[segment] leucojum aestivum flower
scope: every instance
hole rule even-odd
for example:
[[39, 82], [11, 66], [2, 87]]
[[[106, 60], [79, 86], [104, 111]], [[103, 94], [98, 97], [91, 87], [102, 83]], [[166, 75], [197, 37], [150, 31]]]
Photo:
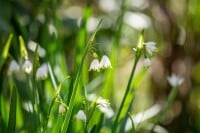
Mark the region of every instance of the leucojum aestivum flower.
[[[135, 53], [135, 57], [134, 62], [131, 73], [129, 79], [124, 96], [123, 97], [122, 101], [120, 105], [119, 110], [114, 120], [114, 122], [112, 132], [114, 133], [118, 132], [119, 125], [123, 118], [126, 118], [127, 114], [123, 114], [123, 116], [122, 117], [122, 112], [127, 112], [128, 110], [128, 108], [124, 108], [125, 102], [127, 102], [127, 99], [128, 95], [133, 93], [134, 91], [132, 87], [132, 82], [136, 67], [140, 58], [141, 58], [143, 55], [145, 59], [144, 61], [144, 65], [145, 67], [149, 67], [151, 64], [150, 58], [157, 49], [156, 44], [155, 42], [150, 42], [144, 43], [144, 30], [143, 30], [140, 35], [138, 41], [137, 47], [133, 49]], [[132, 100], [128, 102], [130, 103], [126, 103], [127, 105], [131, 105], [132, 104]]]

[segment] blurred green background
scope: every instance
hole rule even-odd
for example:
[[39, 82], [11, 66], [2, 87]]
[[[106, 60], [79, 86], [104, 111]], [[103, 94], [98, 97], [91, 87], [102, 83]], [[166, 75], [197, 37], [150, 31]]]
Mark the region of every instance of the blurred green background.
[[[200, 132], [200, 38], [200, 0], [0, 0], [0, 50], [1, 52], [10, 33], [14, 35], [9, 51], [12, 58], [19, 61], [20, 59], [18, 36], [22, 35], [28, 48], [28, 41], [33, 40], [46, 50], [46, 55], [39, 60], [41, 64], [48, 61], [51, 65], [56, 78], [57, 83], [61, 82], [67, 75], [71, 76], [76, 70], [82, 56], [82, 52], [90, 35], [95, 29], [100, 19], [104, 20], [96, 36], [94, 46], [96, 52], [100, 57], [105, 54], [111, 57], [113, 69], [99, 73], [93, 72], [88, 72], [89, 64], [93, 58], [93, 54], [89, 54], [84, 67], [83, 75], [81, 81], [82, 87], [86, 86], [89, 92], [101, 93], [101, 89], [106, 88], [111, 88], [102, 94], [111, 101], [111, 105], [114, 109], [118, 108], [126, 86], [133, 62], [134, 55], [132, 50], [136, 45], [139, 33], [143, 29], [145, 29], [145, 42], [152, 41], [157, 42], [158, 51], [152, 59], [152, 66], [142, 74], [141, 71], [143, 69], [142, 62], [139, 62], [136, 72], [141, 75], [138, 79], [140, 82], [134, 85], [137, 87], [134, 103], [133, 113], [141, 112], [155, 104], [163, 104], [166, 100], [171, 88], [166, 79], [172, 73], [176, 73], [180, 75], [184, 78], [184, 82], [179, 88], [178, 95], [166, 115], [165, 119], [161, 124], [164, 128], [170, 132], [191, 133], [196, 133]], [[9, 62], [8, 60], [2, 68], [0, 72], [0, 92], [4, 99], [9, 103], [10, 95], [7, 73]], [[41, 101], [44, 102], [41, 108], [45, 110], [48, 106], [48, 101], [53, 93], [50, 78], [40, 84]], [[23, 75], [16, 78], [18, 88], [20, 88], [19, 93], [21, 101], [26, 101], [29, 92], [23, 86], [25, 83]], [[66, 89], [70, 86], [70, 81], [63, 86], [63, 97], [71, 91]], [[27, 121], [26, 125], [28, 128], [28, 112], [23, 110], [24, 121]], [[2, 119], [5, 116], [0, 116], [0, 125], [2, 130], [6, 126]], [[23, 122], [18, 121], [17, 127], [19, 132], [23, 127]], [[29, 49], [29, 58], [33, 60], [33, 52]], [[107, 80], [104, 79], [108, 73], [112, 76], [107, 76]], [[5, 108], [10, 108], [8, 103]]]

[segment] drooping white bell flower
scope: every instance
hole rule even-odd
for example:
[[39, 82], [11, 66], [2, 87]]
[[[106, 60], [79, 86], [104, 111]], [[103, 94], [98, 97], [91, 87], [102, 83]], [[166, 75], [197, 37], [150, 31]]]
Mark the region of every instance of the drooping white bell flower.
[[145, 67], [147, 68], [151, 66], [151, 60], [149, 58], [145, 58], [143, 64], [144, 62], [144, 67]]
[[101, 67], [98, 59], [94, 59], [91, 63], [89, 70], [89, 71], [93, 70], [94, 71], [99, 71]]
[[100, 67], [104, 69], [107, 68], [112, 68], [110, 60], [106, 55], [103, 55], [103, 56], [100, 62]]
[[[28, 47], [31, 51], [35, 52], [36, 48], [38, 44], [35, 42], [31, 40], [28, 42]], [[46, 53], [46, 50], [39, 45], [38, 47], [38, 51], [37, 51], [39, 56], [41, 57], [45, 57]]]
[[98, 97], [96, 104], [97, 102], [97, 106], [106, 107], [107, 107], [111, 104], [108, 102], [108, 100], [101, 98], [103, 97]]
[[146, 52], [150, 55], [153, 55], [151, 54], [157, 50], [157, 48], [155, 45], [157, 44], [154, 42], [146, 42], [148, 43], [144, 43]]
[[37, 69], [36, 74], [36, 78], [38, 79], [42, 79], [42, 80], [46, 78], [47, 78], [48, 74], [48, 65], [45, 63], [43, 64]]
[[167, 77], [167, 79], [169, 83], [172, 87], [176, 87], [182, 84], [184, 80], [183, 78], [173, 73], [170, 77]]
[[97, 108], [103, 113], [104, 113], [107, 118], [109, 118], [113, 116], [114, 114], [114, 112], [110, 106], [110, 102], [109, 104], [108, 100], [101, 98], [103, 97], [98, 97], [96, 104], [97, 102]]
[[103, 113], [104, 113], [107, 118], [111, 118], [114, 114], [114, 113], [113, 109], [109, 106], [108, 107], [98, 106], [98, 109]]
[[25, 72], [29, 74], [30, 73], [31, 73], [33, 66], [31, 62], [32, 61], [26, 60], [23, 65], [23, 69]]
[[19, 71], [20, 67], [18, 63], [14, 60], [12, 60], [9, 65], [8, 72], [8, 74], [11, 74], [15, 72]]
[[79, 110], [77, 114], [76, 113], [76, 118], [77, 120], [81, 120], [86, 121], [86, 117], [87, 119], [85, 112], [83, 110]]

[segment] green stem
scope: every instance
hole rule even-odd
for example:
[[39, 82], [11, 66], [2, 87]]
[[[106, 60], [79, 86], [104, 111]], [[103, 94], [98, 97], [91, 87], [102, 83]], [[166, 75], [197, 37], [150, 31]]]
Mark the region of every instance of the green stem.
[[93, 107], [91, 112], [86, 122], [85, 129], [86, 131], [84, 132], [88, 132], [88, 126], [91, 119], [93, 115], [96, 108], [96, 101], [94, 104], [94, 107]]
[[177, 94], [177, 89], [178, 91], [177, 87], [178, 86], [174, 87], [173, 87], [168, 97], [166, 104], [164, 106], [162, 111], [161, 111], [157, 120], [154, 124], [151, 129], [151, 132], [153, 132], [153, 130], [157, 124], [159, 124], [162, 118], [168, 109], [170, 105], [171, 105], [175, 98]]
[[127, 87], [122, 101], [118, 112], [114, 122], [113, 128], [112, 132], [115, 133], [117, 130], [117, 126], [120, 120], [119, 119], [124, 105], [128, 95], [131, 89], [131, 85], [132, 81], [135, 71], [137, 64], [139, 60], [141, 54], [139, 53], [142, 53], [138, 51], [137, 53], [136, 51], [136, 58], [131, 72]]

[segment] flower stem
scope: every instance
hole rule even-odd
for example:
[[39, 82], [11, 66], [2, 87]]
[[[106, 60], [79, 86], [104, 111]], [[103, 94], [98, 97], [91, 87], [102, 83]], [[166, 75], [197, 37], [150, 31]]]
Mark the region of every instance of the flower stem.
[[164, 106], [162, 111], [161, 111], [157, 120], [153, 125], [151, 129], [151, 132], [153, 132], [153, 130], [157, 124], [159, 124], [163, 116], [166, 112], [167, 110], [174, 100], [177, 94], [177, 89], [178, 91], [177, 87], [176, 87], [172, 88], [172, 89], [168, 97], [166, 104]]
[[121, 113], [123, 108], [128, 95], [131, 89], [131, 85], [132, 81], [135, 71], [136, 67], [140, 57], [141, 53], [140, 51], [139, 51], [135, 53], [136, 57], [132, 70], [130, 75], [127, 87], [122, 101], [118, 112], [114, 122], [113, 128], [112, 132], [114, 133], [117, 132], [117, 126], [120, 120]]

